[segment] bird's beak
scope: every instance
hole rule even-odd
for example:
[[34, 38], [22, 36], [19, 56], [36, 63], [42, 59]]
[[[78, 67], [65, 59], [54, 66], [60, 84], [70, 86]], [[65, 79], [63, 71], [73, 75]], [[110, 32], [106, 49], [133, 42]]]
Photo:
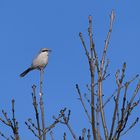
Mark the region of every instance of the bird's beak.
[[53, 51], [49, 49], [48, 52], [52, 52]]

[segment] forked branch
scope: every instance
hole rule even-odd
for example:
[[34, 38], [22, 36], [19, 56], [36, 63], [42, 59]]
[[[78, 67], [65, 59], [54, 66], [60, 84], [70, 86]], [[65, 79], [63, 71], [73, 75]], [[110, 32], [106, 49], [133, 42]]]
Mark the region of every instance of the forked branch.
[[[18, 130], [19, 132], [18, 122], [15, 117], [15, 101], [16, 100], [12, 99], [12, 118], [10, 119], [7, 114], [3, 109], [2, 112], [2, 113], [4, 117], [4, 119], [2, 118], [0, 118], [0, 121], [5, 125], [6, 125], [11, 128], [14, 136], [13, 135], [14, 140], [19, 140], [19, 134]], [[2, 137], [6, 139], [7, 138], [7, 140], [10, 138], [8, 138], [2, 133], [0, 131], [1, 136], [4, 136]]]

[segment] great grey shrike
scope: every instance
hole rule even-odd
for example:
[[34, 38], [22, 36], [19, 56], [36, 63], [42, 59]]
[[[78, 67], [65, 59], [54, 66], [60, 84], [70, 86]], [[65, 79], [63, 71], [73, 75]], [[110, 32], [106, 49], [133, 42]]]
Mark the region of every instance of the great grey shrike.
[[24, 77], [27, 73], [35, 69], [39, 69], [40, 70], [45, 68], [48, 63], [48, 56], [50, 51], [51, 53], [51, 50], [47, 48], [42, 48], [36, 57], [34, 58], [32, 63], [31, 66], [22, 73], [21, 72], [20, 77]]

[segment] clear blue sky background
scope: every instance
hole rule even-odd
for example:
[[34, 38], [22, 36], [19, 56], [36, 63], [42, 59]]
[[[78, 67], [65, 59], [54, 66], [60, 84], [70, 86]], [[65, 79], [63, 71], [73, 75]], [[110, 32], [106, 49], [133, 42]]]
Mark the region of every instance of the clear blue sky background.
[[[57, 115], [61, 108], [66, 107], [72, 110], [72, 113], [70, 122], [76, 132], [79, 136], [83, 127], [89, 128], [88, 122], [80, 103], [77, 99], [77, 96], [74, 84], [79, 83], [81, 89], [84, 93], [87, 92], [85, 86], [89, 81], [89, 70], [88, 65], [78, 34], [81, 31], [88, 42], [87, 26], [88, 28], [88, 15], [92, 15], [93, 19], [93, 26], [94, 38], [99, 55], [104, 46], [104, 42], [108, 30], [109, 22], [109, 14], [113, 8], [115, 11], [116, 17], [110, 43], [109, 45], [108, 58], [110, 58], [110, 72], [113, 80], [116, 69], [121, 67], [123, 62], [127, 61], [127, 79], [131, 78], [135, 74], [140, 73], [139, 59], [140, 45], [139, 41], [140, 33], [140, 18], [139, 16], [140, 10], [139, 6], [140, 4], [139, 0], [129, 1], [108, 0], [108, 1], [100, 0], [102, 1], [88, 0], [69, 0], [71, 1], [63, 0], [58, 1], [56, 0], [47, 1], [27, 0], [22, 1], [16, 0], [0, 0], [0, 67], [1, 65], [0, 74], [0, 110], [4, 108], [9, 113], [11, 106], [11, 100], [13, 97], [16, 101], [16, 116], [20, 123], [19, 126], [21, 139], [24, 140], [35, 139], [33, 135], [27, 130], [24, 121], [30, 117], [33, 117], [34, 110], [33, 109], [31, 100], [32, 84], [37, 84], [37, 91], [39, 87], [39, 71], [34, 71], [22, 79], [18, 75], [29, 66], [33, 58], [41, 48], [46, 47], [52, 49], [52, 52], [50, 56], [49, 64], [45, 70], [44, 83], [44, 98], [46, 113], [46, 120], [47, 124], [53, 123], [52, 115]], [[140, 137], [140, 123], [125, 137], [122, 137], [122, 140], [128, 139], [126, 140], [139, 139]], [[72, 139], [67, 130], [64, 126], [60, 125], [53, 131], [56, 140], [61, 140], [65, 130], [68, 134], [68, 140]], [[115, 87], [113, 83], [108, 80], [106, 83], [106, 94], [110, 95]], [[8, 128], [8, 130], [0, 126], [0, 130], [6, 134], [10, 133]], [[106, 117], [111, 119], [110, 111], [106, 111]], [[136, 115], [134, 116], [140, 115], [139, 107], [135, 111]], [[112, 110], [113, 104], [108, 104], [109, 110]], [[48, 140], [51, 138], [48, 135]]]

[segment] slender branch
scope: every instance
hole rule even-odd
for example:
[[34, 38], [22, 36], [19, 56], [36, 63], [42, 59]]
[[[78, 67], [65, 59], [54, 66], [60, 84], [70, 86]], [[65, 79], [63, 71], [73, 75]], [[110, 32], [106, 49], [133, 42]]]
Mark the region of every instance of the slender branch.
[[112, 28], [115, 16], [114, 13], [114, 11], [112, 10], [110, 18], [110, 25], [109, 29], [105, 43], [104, 50], [102, 56], [100, 68], [100, 71], [98, 73], [98, 90], [99, 102], [101, 114], [102, 123], [104, 131], [105, 139], [108, 140], [108, 132], [107, 128], [106, 123], [104, 112], [103, 106], [102, 93], [102, 77], [103, 76], [105, 75], [107, 67], [109, 66], [107, 65], [106, 67], [103, 75], [102, 75], [103, 71], [104, 64], [105, 60], [106, 53], [107, 51], [110, 38], [112, 30]]
[[14, 140], [16, 139], [12, 136], [10, 136], [12, 140]]
[[100, 140], [100, 119], [99, 114], [100, 110], [99, 105], [99, 98], [97, 96], [97, 103], [96, 116], [96, 122], [97, 126], [96, 124], [97, 128], [97, 139]]
[[105, 39], [105, 44], [103, 54], [102, 56], [100, 70], [102, 71], [104, 66], [105, 58], [108, 47], [111, 34], [112, 30], [113, 23], [115, 18], [114, 10], [112, 10], [110, 17], [110, 25], [109, 29], [106, 40]]
[[15, 100], [13, 98], [12, 101], [12, 116], [13, 126], [16, 127], [16, 122], [15, 115], [14, 104]]
[[8, 126], [11, 126], [11, 122], [10, 119], [8, 119], [6, 111], [5, 113], [3, 109], [2, 112], [6, 120], [6, 122], [4, 119], [0, 118], [0, 121], [4, 124]]
[[84, 140], [86, 132], [86, 128], [83, 128], [82, 131], [82, 140]]
[[[117, 119], [118, 124], [119, 122], [120, 118], [119, 105], [118, 105], [116, 113]], [[115, 100], [116, 102], [116, 99]]]
[[125, 109], [126, 99], [126, 95], [128, 88], [128, 83], [125, 84], [125, 89], [124, 94], [122, 106], [121, 113], [120, 127], [121, 128], [122, 128], [124, 121], [125, 114], [123, 113], [125, 113]]
[[43, 140], [46, 140], [46, 133], [44, 133], [45, 127], [45, 121], [44, 114], [44, 110], [43, 97], [42, 99], [43, 94], [42, 90], [43, 76], [43, 69], [44, 68], [40, 69], [40, 104], [41, 116], [42, 126], [43, 136]]
[[130, 126], [121, 136], [125, 135], [125, 134], [129, 132], [127, 131], [129, 131], [138, 123], [139, 119], [138, 116], [136, 119]]
[[115, 92], [104, 102], [103, 107], [104, 108], [107, 104], [107, 103], [111, 101], [111, 100], [115, 95], [116, 92]]
[[4, 138], [6, 140], [11, 140], [7, 137], [0, 131], [0, 136]]
[[66, 107], [65, 109], [60, 111], [61, 116], [62, 114], [63, 120], [65, 122], [60, 121], [60, 123], [65, 124], [68, 128], [74, 140], [78, 140], [78, 139], [72, 128], [68, 122], [69, 122], [70, 116], [70, 111], [69, 109], [68, 116], [66, 118], [64, 111], [65, 113]]
[[[107, 80], [105, 79], [111, 75], [109, 74], [108, 74], [103, 78], [102, 76], [102, 81], [105, 80]], [[93, 87], [98, 86], [98, 82], [97, 81], [94, 85], [95, 86]], [[98, 96], [95, 94], [94, 94], [94, 95]]]
[[93, 58], [93, 48], [94, 46], [93, 39], [92, 35], [93, 37], [92, 28], [92, 16], [90, 16], [88, 17], [89, 21], [89, 26], [88, 30], [90, 39], [90, 50], [91, 58], [93, 61], [94, 56]]
[[93, 107], [95, 109], [91, 103], [91, 102], [88, 98], [86, 94], [84, 94], [85, 99], [86, 99], [90, 106], [91, 107]]
[[18, 127], [18, 122], [16, 121], [15, 114], [15, 110], [14, 105], [15, 101], [16, 100], [12, 99], [12, 110], [11, 108], [12, 112], [12, 118], [10, 118], [12, 119], [8, 118], [7, 114], [3, 109], [2, 111], [3, 115], [5, 119], [5, 120], [1, 118], [0, 119], [1, 122], [11, 128], [13, 132], [14, 138], [15, 140], [19, 140]]
[[66, 140], [66, 133], [64, 131], [63, 140]]
[[140, 81], [139, 81], [135, 90], [130, 100], [130, 103], [131, 105], [136, 96], [140, 88]]
[[[38, 127], [33, 123], [31, 118], [29, 118], [28, 121], [31, 125], [32, 127], [38, 131]], [[40, 131], [41, 131], [41, 130], [40, 129]]]
[[[79, 36], [80, 38], [85, 51], [86, 57], [87, 55], [88, 60], [90, 60], [90, 56], [86, 46], [81, 32], [80, 31]], [[90, 63], [90, 62], [89, 61], [89, 63]]]
[[[139, 99], [136, 103], [136, 106], [134, 104], [134, 107], [133, 106], [131, 108], [131, 105], [128, 101], [127, 106], [129, 107], [125, 109], [127, 109], [126, 115], [125, 112], [123, 116], [125, 117], [123, 117], [124, 119], [123, 120], [121, 119], [118, 124], [117, 128], [114, 135], [112, 139], [115, 140], [119, 140], [119, 139], [121, 135], [121, 134], [126, 126], [127, 123], [130, 115], [131, 115], [131, 111], [138, 105], [139, 101]], [[137, 122], [139, 118], [137, 116], [137, 118], [132, 124], [126, 131], [131, 129]]]
[[83, 107], [86, 114], [90, 123], [91, 123], [91, 119], [89, 114], [87, 110], [84, 102], [82, 97], [80, 89], [78, 84], [76, 84], [76, 88], [79, 96], [79, 98]]
[[97, 71], [99, 71], [99, 67], [98, 58], [95, 48], [95, 45], [93, 39], [92, 26], [92, 16], [90, 16], [88, 17], [89, 21], [89, 28], [88, 29], [90, 41], [90, 48], [91, 60], [93, 64], [94, 62], [94, 58], [95, 60], [95, 65], [97, 69]]
[[121, 79], [120, 77], [120, 79], [118, 78], [119, 76], [118, 77], [119, 74], [117, 70], [116, 76], [116, 80], [118, 87], [117, 98], [116, 96], [115, 102], [115, 106], [113, 115], [111, 128], [110, 133], [109, 140], [111, 140], [113, 134], [115, 122], [116, 120], [116, 116], [118, 108], [119, 99], [121, 90], [122, 84], [124, 77], [124, 75], [126, 67], [126, 63], [123, 64]]
[[[89, 52], [87, 50], [86, 46], [84, 42], [84, 40], [82, 36], [82, 33], [79, 33], [80, 38], [82, 43], [85, 50], [86, 55], [88, 59], [90, 69], [91, 79], [91, 105], [92, 103], [91, 110], [91, 114], [92, 120], [91, 118], [92, 126], [92, 131], [94, 139], [95, 140], [96, 140], [96, 136], [95, 121], [95, 116], [94, 103], [95, 105], [94, 100], [94, 73], [93, 60], [94, 59], [90, 58]], [[89, 24], [93, 23], [90, 21], [89, 21]], [[91, 20], [91, 18], [88, 19]], [[92, 25], [88, 26], [90, 27]], [[93, 48], [93, 47], [90, 48], [94, 49]], [[89, 31], [91, 31], [90, 29]], [[91, 32], [90, 34], [92, 34]], [[91, 46], [91, 44], [89, 45]]]
[[40, 139], [40, 136], [37, 134], [36, 133], [31, 126], [31, 125], [28, 124], [28, 122], [25, 122], [25, 124], [28, 128], [34, 135], [36, 137], [39, 139]]
[[[126, 108], [124, 114], [126, 115], [128, 111], [129, 110], [131, 105], [133, 102], [136, 96], [137, 95], [140, 88], [140, 81], [139, 81], [132, 96], [129, 103]], [[132, 107], [132, 109], [133, 109], [133, 108]]]
[[54, 135], [52, 131], [50, 132], [51, 140], [54, 140]]
[[51, 125], [45, 128], [44, 133], [47, 133], [55, 127], [58, 122], [59, 124], [61, 117], [62, 119], [62, 115], [59, 115], [58, 119], [57, 117], [56, 119], [53, 115], [53, 117], [55, 120]]
[[98, 75], [99, 73], [98, 78], [99, 78], [98, 81], [98, 91], [99, 103], [101, 115], [101, 118], [104, 131], [105, 139], [108, 140], [108, 132], [107, 128], [106, 123], [104, 112], [103, 104], [102, 97], [103, 93], [102, 95], [102, 85], [101, 74], [99, 71]]
[[[106, 103], [110, 102], [113, 97], [114, 97], [118, 90], [118, 87], [109, 98], [104, 102], [103, 107], [103, 108], [108, 104]], [[139, 77], [138, 73], [136, 76], [135, 76], [124, 84], [124, 85], [121, 86], [121, 89], [125, 87], [126, 83], [129, 85]], [[98, 84], [97, 83], [97, 85], [98, 85]]]
[[88, 133], [87, 136], [88, 140], [92, 139], [91, 138], [90, 131], [90, 129], [88, 129]]
[[66, 124], [66, 125], [68, 128], [74, 139], [74, 140], [78, 140], [71, 126], [67, 123]]
[[94, 74], [95, 76], [94, 72], [95, 74], [94, 58], [95, 57], [96, 59], [95, 63], [96, 62], [97, 69], [98, 67], [98, 61], [96, 57], [96, 56], [93, 56], [93, 54], [96, 55], [97, 54], [93, 52], [97, 52], [95, 50], [93, 39], [92, 35], [93, 37], [92, 28], [92, 17], [90, 16], [88, 17], [89, 21], [89, 27], [88, 29], [90, 41], [90, 51], [91, 55], [90, 59], [88, 58], [90, 70], [91, 80], [91, 104], [94, 106], [91, 106], [91, 115], [92, 121], [91, 119], [92, 127], [92, 131], [94, 139], [95, 140], [97, 139], [96, 136], [95, 120], [95, 112], [94, 107], [95, 109], [94, 105], [95, 106], [94, 89], [94, 77], [95, 79]]
[[102, 78], [103, 77], [102, 79], [105, 79], [107, 71], [109, 64], [109, 59], [107, 59], [107, 64], [106, 62], [105, 68], [103, 74]]
[[41, 140], [42, 139], [41, 134], [40, 123], [39, 118], [38, 105], [36, 98], [36, 87], [34, 84], [32, 87], [33, 91], [32, 96], [33, 104], [35, 112], [36, 117], [37, 127], [39, 138]]

